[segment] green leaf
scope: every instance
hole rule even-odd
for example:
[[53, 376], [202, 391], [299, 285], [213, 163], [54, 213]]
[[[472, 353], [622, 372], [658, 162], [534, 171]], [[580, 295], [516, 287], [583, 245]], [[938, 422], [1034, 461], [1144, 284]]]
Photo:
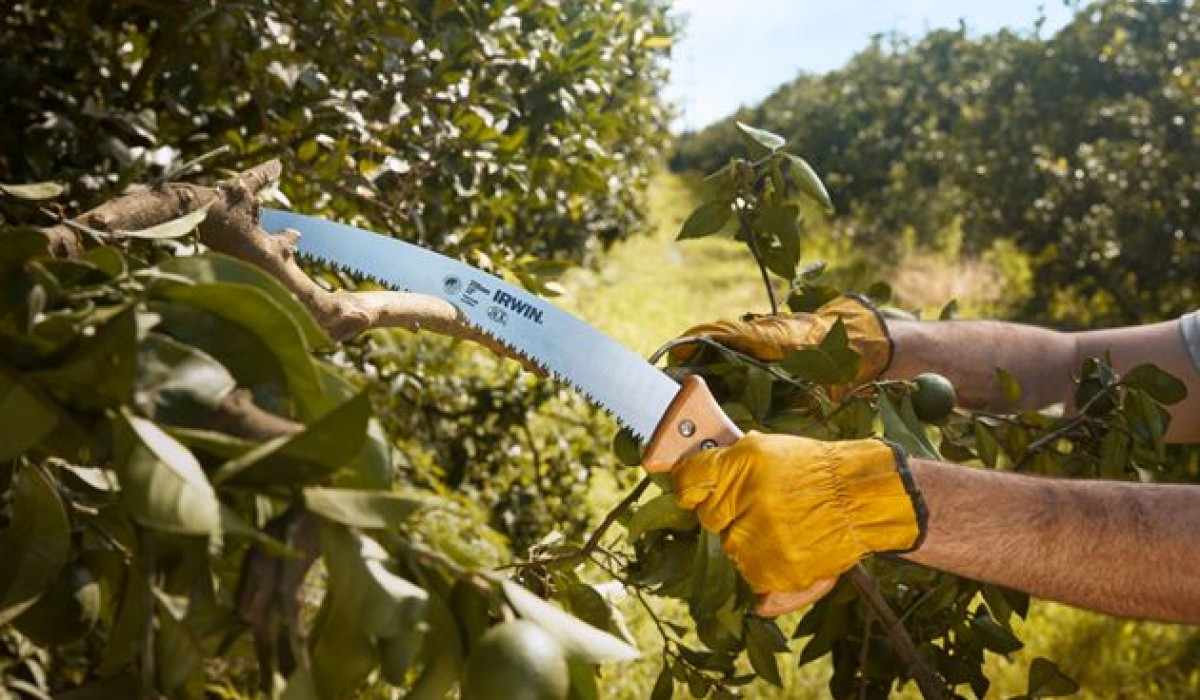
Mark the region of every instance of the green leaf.
[[732, 210], [730, 202], [723, 200], [715, 200], [706, 202], [695, 209], [685, 221], [677, 240], [683, 240], [700, 238], [715, 234], [721, 231], [732, 216]]
[[508, 579], [500, 579], [506, 598], [520, 616], [536, 623], [557, 640], [569, 658], [590, 663], [601, 663], [632, 660], [640, 657], [638, 650], [608, 633], [591, 626], [570, 615], [532, 593], [520, 585]]
[[632, 642], [632, 635], [628, 629], [621, 613], [604, 598], [591, 583], [573, 582], [566, 586], [566, 603], [569, 610], [574, 616], [596, 628], [608, 632], [627, 642]]
[[1066, 674], [1053, 662], [1043, 657], [1037, 657], [1030, 663], [1027, 688], [1027, 696], [1031, 698], [1059, 697], [1076, 694], [1080, 689], [1080, 684]]
[[847, 331], [843, 320], [839, 318], [830, 329], [819, 346], [802, 348], [788, 355], [779, 364], [791, 374], [802, 379], [820, 384], [831, 385], [845, 384], [854, 380], [857, 375], [861, 359], [859, 355], [850, 348]]
[[1099, 474], [1102, 479], [1119, 479], [1125, 476], [1129, 467], [1130, 451], [1130, 439], [1127, 433], [1119, 429], [1111, 429], [1103, 437], [1098, 448], [1099, 454]]
[[798, 214], [798, 208], [794, 205], [767, 204], [760, 209], [753, 223], [753, 230], [765, 235], [758, 237], [768, 244], [760, 247], [764, 262], [770, 271], [787, 280], [794, 279], [800, 256]]
[[366, 437], [370, 406], [366, 392], [359, 394], [323, 416], [298, 434], [269, 440], [224, 464], [213, 473], [213, 482], [219, 484], [233, 482], [245, 485], [298, 484], [313, 483], [336, 471], [357, 455]]
[[738, 130], [752, 142], [761, 146], [769, 152], [777, 151], [785, 145], [786, 141], [783, 137], [768, 131], [747, 125], [739, 121], [735, 123]]
[[938, 320], [941, 321], [948, 321], [956, 318], [959, 310], [959, 304], [957, 299], [952, 299], [945, 304], [939, 313]]
[[664, 663], [654, 685], [650, 696], [650, 700], [671, 700], [674, 693], [674, 681], [670, 666]]
[[135, 310], [130, 306], [102, 310], [94, 313], [94, 334], [88, 338], [62, 363], [52, 369], [29, 373], [36, 381], [68, 397], [73, 406], [93, 408], [107, 408], [117, 403], [124, 404], [131, 402], [137, 371], [137, 327]]
[[568, 667], [570, 682], [567, 700], [597, 700], [599, 693], [596, 677], [596, 666], [577, 660], [569, 660]]
[[180, 217], [152, 227], [140, 230], [112, 230], [113, 235], [128, 238], [159, 240], [179, 238], [192, 232], [206, 217], [209, 209], [215, 202], [216, 198], [195, 210]]
[[0, 463], [5, 463], [39, 443], [53, 431], [58, 422], [58, 414], [47, 398], [26, 384], [20, 375], [5, 365], [0, 364]]
[[170, 614], [158, 614], [158, 624], [155, 636], [155, 658], [158, 674], [158, 687], [167, 697], [184, 699], [203, 697], [204, 685], [203, 663], [204, 653], [192, 630], [184, 623], [174, 620]]
[[38, 183], [20, 184], [8, 184], [0, 183], [0, 192], [10, 196], [22, 199], [36, 201], [56, 198], [64, 192], [65, 188], [61, 183], [47, 181]]
[[286, 684], [278, 696], [278, 700], [321, 700], [310, 666], [300, 664], [287, 680]]
[[787, 651], [787, 642], [774, 622], [753, 616], [746, 616], [745, 621], [746, 643], [748, 658], [754, 671], [761, 677], [774, 685], [783, 688], [783, 683], [775, 654]]
[[138, 347], [136, 399], [142, 412], [163, 422], [176, 423], [199, 419], [201, 412], [208, 413], [236, 388], [236, 381], [224, 366], [206, 353], [160, 333], [150, 332]]
[[171, 258], [160, 264], [159, 269], [165, 272], [181, 275], [201, 284], [222, 283], [251, 286], [267, 295], [281, 308], [303, 333], [310, 347], [316, 350], [331, 349], [334, 343], [303, 304], [273, 276], [256, 266], [229, 256], [209, 251], [203, 255]]
[[353, 527], [368, 529], [389, 529], [402, 526], [410, 517], [430, 508], [449, 503], [428, 494], [334, 488], [310, 487], [303, 490], [304, 505], [307, 509], [328, 520]]
[[[368, 621], [353, 617], [358, 608], [343, 605], [336, 592], [326, 594], [315, 626], [311, 654], [312, 681], [317, 697], [324, 699], [348, 697], [365, 682], [378, 663], [376, 646], [363, 623]], [[297, 693], [304, 688], [298, 687]]]
[[1023, 392], [1020, 382], [1012, 373], [1005, 369], [1000, 367], [995, 368], [996, 379], [1005, 401], [1012, 405], [1017, 405], [1021, 399]]
[[891, 300], [893, 295], [892, 287], [888, 283], [881, 281], [876, 281], [870, 285], [866, 292], [866, 296], [877, 306], [888, 304]]
[[926, 459], [939, 459], [938, 453], [930, 441], [922, 425], [913, 412], [910, 398], [906, 395], [900, 408], [897, 408], [887, 394], [880, 393], [878, 403], [879, 412], [883, 425], [885, 437], [903, 447], [909, 456]]
[[389, 557], [384, 549], [373, 539], [339, 525], [326, 525], [321, 532], [322, 551], [329, 574], [330, 589], [335, 597], [339, 612], [355, 622], [356, 626], [372, 637], [387, 638], [412, 627], [423, 624], [429, 595], [421, 588], [388, 570], [384, 564]]
[[151, 309], [162, 316], [162, 329], [178, 340], [202, 350], [215, 358], [239, 380], [239, 384], [254, 388], [257, 397], [271, 394], [281, 405], [275, 406], [259, 401], [261, 406], [276, 413], [289, 414], [286, 398], [294, 400], [303, 419], [311, 419], [323, 413], [326, 408], [322, 386], [304, 334], [284, 309], [271, 296], [255, 287], [228, 283], [187, 285], [183, 284], [155, 285], [154, 295], [163, 301], [151, 303]]
[[787, 158], [795, 176], [797, 184], [802, 192], [820, 206], [826, 212], [831, 214], [834, 210], [833, 203], [823, 182], [808, 162], [801, 157], [788, 153]]
[[991, 428], [982, 424], [977, 422], [974, 426], [975, 447], [981, 461], [988, 467], [996, 467], [999, 451], [999, 445], [992, 433]]
[[694, 618], [701, 619], [712, 616], [735, 594], [738, 578], [734, 566], [722, 550], [719, 535], [702, 529], [692, 566], [691, 587], [691, 594], [688, 600], [689, 610]]
[[635, 466], [640, 464], [641, 460], [642, 445], [632, 431], [626, 427], [622, 427], [615, 434], [613, 439], [612, 450], [620, 463], [629, 466]]
[[1012, 632], [981, 610], [977, 611], [970, 623], [970, 627], [975, 636], [986, 649], [1002, 654], [1008, 654], [1021, 649], [1024, 645]]
[[1141, 364], [1128, 371], [1124, 377], [1124, 382], [1128, 387], [1141, 389], [1161, 403], [1168, 405], [1178, 403], [1187, 397], [1187, 388], [1185, 384], [1173, 375], [1152, 364]]
[[746, 407], [754, 417], [756, 422], [764, 419], [771, 407], [773, 386], [773, 377], [770, 373], [755, 367], [747, 367], [745, 380], [739, 402]]
[[123, 502], [135, 520], [149, 528], [180, 534], [211, 535], [220, 530], [220, 502], [199, 463], [185, 447], [152, 422], [136, 416], [123, 409], [114, 423], [114, 441], [117, 458], [114, 466], [121, 488]]
[[57, 579], [59, 572], [66, 563], [70, 548], [70, 524], [65, 507], [54, 485], [40, 467], [20, 466], [14, 474], [11, 489], [11, 522], [0, 531], [0, 552], [4, 553], [4, 566], [0, 568], [0, 628], [6, 625], [35, 603], [44, 589]]
[[627, 527], [629, 541], [634, 542], [647, 532], [665, 529], [680, 531], [690, 531], [698, 527], [698, 521], [694, 512], [680, 507], [675, 500], [674, 494], [664, 493], [638, 507], [630, 518]]
[[440, 596], [430, 596], [425, 624], [429, 629], [419, 658], [425, 667], [412, 686], [404, 700], [442, 700], [459, 679], [464, 653], [462, 642], [454, 616]]

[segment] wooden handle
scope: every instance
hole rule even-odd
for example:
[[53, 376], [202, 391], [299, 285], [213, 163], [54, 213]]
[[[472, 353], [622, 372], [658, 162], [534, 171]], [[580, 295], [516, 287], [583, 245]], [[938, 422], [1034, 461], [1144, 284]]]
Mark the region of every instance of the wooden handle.
[[740, 429], [725, 415], [700, 376], [692, 375], [685, 380], [680, 390], [668, 408], [643, 455], [642, 466], [650, 473], [669, 472], [676, 462], [688, 455], [699, 450], [733, 443], [743, 435]]

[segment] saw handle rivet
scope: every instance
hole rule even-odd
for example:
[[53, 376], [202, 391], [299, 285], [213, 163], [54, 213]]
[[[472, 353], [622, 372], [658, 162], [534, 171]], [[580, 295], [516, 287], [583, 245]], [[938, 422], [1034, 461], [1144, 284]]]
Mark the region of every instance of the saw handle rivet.
[[710, 439], [706, 439], [701, 442], [700, 447], [701, 450], [707, 450], [712, 449], [718, 446], [718, 443], [714, 440]]
[[695, 434], [696, 428], [695, 423], [689, 419], [683, 419], [678, 426], [678, 431], [680, 435], [686, 438], [690, 438]]

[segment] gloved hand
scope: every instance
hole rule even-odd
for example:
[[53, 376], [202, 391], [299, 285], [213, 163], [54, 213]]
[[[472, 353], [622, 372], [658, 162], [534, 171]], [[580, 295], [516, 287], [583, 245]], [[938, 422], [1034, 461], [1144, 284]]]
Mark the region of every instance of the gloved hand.
[[908, 552], [920, 545], [926, 522], [926, 509], [900, 449], [878, 439], [828, 442], [793, 436], [751, 432], [731, 446], [701, 451], [679, 462], [672, 470], [676, 498], [681, 508], [694, 508], [702, 526], [722, 536], [723, 548], [755, 593], [760, 594], [814, 590], [805, 603], [827, 592], [835, 578], [871, 552]]
[[[853, 296], [841, 296], [825, 304], [815, 312], [755, 317], [746, 321], [720, 321], [698, 325], [685, 332], [683, 336], [706, 336], [723, 345], [768, 362], [777, 362], [798, 349], [818, 345], [839, 318], [846, 328], [851, 348], [861, 356], [859, 371], [854, 383], [858, 384], [877, 379], [891, 361], [893, 344], [884, 321], [877, 309], [861, 298]], [[685, 361], [696, 353], [698, 345], [680, 345], [670, 352], [676, 360]]]

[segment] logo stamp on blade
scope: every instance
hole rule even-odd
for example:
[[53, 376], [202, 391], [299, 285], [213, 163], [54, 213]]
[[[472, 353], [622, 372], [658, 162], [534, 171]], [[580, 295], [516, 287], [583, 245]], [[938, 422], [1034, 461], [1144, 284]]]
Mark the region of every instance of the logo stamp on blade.
[[519, 299], [512, 295], [502, 290], [497, 290], [494, 295], [492, 300], [499, 305], [506, 308], [516, 314], [532, 321], [540, 325], [543, 323], [543, 311], [537, 308], [533, 303]]
[[495, 322], [502, 325], [506, 325], [508, 317], [506, 310], [494, 305], [488, 308], [487, 314], [490, 319]]
[[449, 296], [457, 295], [462, 290], [462, 283], [460, 279], [454, 275], [450, 275], [443, 279], [443, 288], [445, 293]]

